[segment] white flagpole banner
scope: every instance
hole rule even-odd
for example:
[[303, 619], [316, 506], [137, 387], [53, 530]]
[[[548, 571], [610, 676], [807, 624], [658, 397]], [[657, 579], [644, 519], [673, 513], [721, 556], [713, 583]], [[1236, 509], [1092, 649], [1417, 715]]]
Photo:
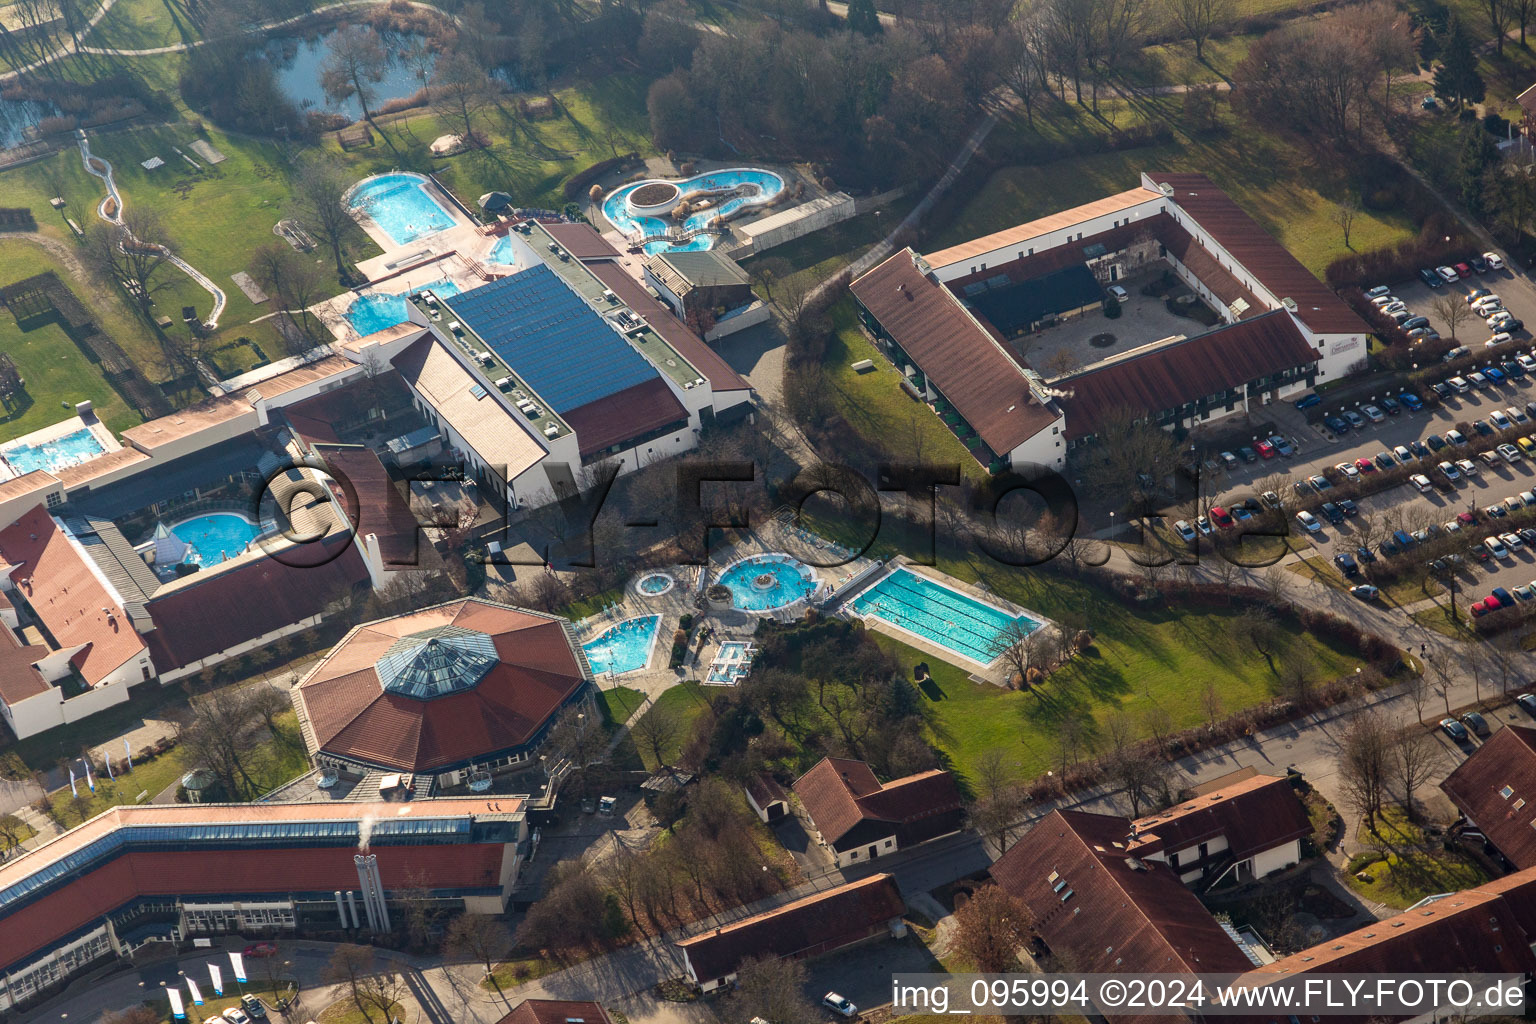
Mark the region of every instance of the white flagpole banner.
[[179, 988], [167, 988], [167, 994], [170, 1002], [173, 1018], [176, 1020], [186, 1020], [186, 1016]]
[[246, 974], [243, 962], [243, 957], [241, 953], [233, 952], [229, 952], [229, 956], [236, 980], [240, 983], [244, 983], [248, 980]]
[[194, 1005], [199, 1006], [205, 1005], [199, 989], [194, 979], [188, 977], [186, 982]]
[[221, 971], [218, 965], [209, 963], [208, 965], [212, 986], [217, 996], [222, 997], [224, 992], [223, 988]]
[[91, 792], [95, 793], [95, 786], [90, 767], [89, 761], [85, 759], [81, 759], [84, 765], [86, 781]]
[[109, 776], [109, 779], [115, 781], [115, 774], [113, 771], [110, 755], [104, 755], [104, 763]]
[[70, 787], [72, 792], [72, 796], [78, 796], [78, 793], [76, 785], [76, 777], [72, 767], [72, 765], [69, 769]]
[[129, 771], [132, 771], [131, 751], [131, 747], [128, 739], [124, 739], [125, 754], [127, 761], [127, 766]]

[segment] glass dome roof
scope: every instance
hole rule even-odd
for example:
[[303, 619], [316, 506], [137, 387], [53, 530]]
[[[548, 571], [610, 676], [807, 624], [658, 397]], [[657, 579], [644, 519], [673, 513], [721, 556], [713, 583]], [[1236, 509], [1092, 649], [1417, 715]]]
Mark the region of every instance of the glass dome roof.
[[453, 626], [445, 626], [407, 635], [394, 642], [375, 664], [381, 684], [386, 692], [421, 699], [428, 699], [471, 690], [500, 661], [491, 637], [484, 633]]

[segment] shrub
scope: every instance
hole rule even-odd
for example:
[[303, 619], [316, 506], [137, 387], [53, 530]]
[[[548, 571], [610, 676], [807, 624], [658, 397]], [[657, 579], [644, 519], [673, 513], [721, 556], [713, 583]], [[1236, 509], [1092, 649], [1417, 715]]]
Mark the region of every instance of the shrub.
[[1107, 319], [1117, 319], [1121, 316], [1123, 311], [1120, 302], [1112, 298], [1109, 298], [1104, 301], [1103, 306], [1104, 313]]

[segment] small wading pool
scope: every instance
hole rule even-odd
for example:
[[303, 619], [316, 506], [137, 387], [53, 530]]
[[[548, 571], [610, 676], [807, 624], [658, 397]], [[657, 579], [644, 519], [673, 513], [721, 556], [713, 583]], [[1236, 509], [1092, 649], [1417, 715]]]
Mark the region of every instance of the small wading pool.
[[89, 427], [84, 427], [51, 441], [36, 445], [22, 444], [0, 450], [0, 456], [20, 476], [38, 470], [52, 471], [82, 463], [105, 451], [105, 448]]
[[183, 561], [193, 562], [205, 567], [215, 565], [243, 553], [251, 541], [259, 535], [259, 529], [243, 516], [233, 513], [210, 513], [184, 520], [170, 528], [170, 532], [191, 547]]
[[706, 678], [707, 683], [715, 685], [735, 685], [749, 672], [755, 648], [748, 641], [723, 641], [712, 662]]
[[654, 572], [641, 577], [636, 584], [636, 590], [646, 596], [659, 596], [670, 592], [676, 584], [675, 579], [669, 574], [661, 572]]
[[905, 630], [975, 662], [989, 664], [1000, 654], [999, 637], [1017, 620], [1036, 630], [1042, 623], [1025, 616], [1018, 616], [900, 567], [853, 600], [853, 610], [862, 616], [877, 618]]
[[745, 558], [726, 568], [715, 581], [731, 591], [733, 607], [741, 610], [759, 612], [778, 609], [810, 595], [817, 589], [818, 583], [812, 571], [801, 562], [783, 554], [765, 554]]
[[658, 631], [660, 615], [652, 615], [625, 620], [608, 629], [596, 639], [583, 645], [583, 649], [595, 676], [610, 674], [618, 675], [646, 668]]
[[[392, 294], [374, 292], [361, 295], [348, 307], [344, 317], [360, 335], [364, 337], [407, 321], [408, 293]], [[458, 295], [459, 287], [453, 281], [444, 280], [425, 285], [415, 291], [430, 290], [441, 299]]]
[[454, 225], [454, 218], [428, 192], [422, 179], [412, 174], [386, 174], [367, 179], [356, 186], [348, 200], [349, 208], [366, 213], [397, 246], [404, 246], [420, 238], [445, 230]]

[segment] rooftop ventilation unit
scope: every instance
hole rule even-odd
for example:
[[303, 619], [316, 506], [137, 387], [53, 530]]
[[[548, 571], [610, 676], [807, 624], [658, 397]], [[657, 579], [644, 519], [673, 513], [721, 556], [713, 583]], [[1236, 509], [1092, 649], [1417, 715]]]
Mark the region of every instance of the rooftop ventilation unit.
[[544, 429], [544, 435], [548, 438], [554, 438], [560, 433], [560, 429], [555, 423], [549, 423]]

